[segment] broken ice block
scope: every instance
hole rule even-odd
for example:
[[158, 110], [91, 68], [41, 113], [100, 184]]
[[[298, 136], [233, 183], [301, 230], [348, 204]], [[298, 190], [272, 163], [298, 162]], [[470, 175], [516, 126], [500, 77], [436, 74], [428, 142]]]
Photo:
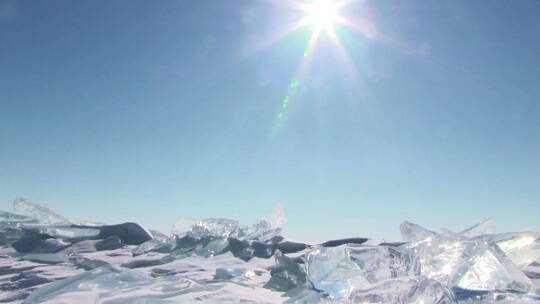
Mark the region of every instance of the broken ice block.
[[[149, 252], [154, 251], [163, 253], [172, 251], [173, 247], [175, 246], [175, 242], [164, 242], [157, 239], [152, 239], [141, 244], [132, 250], [132, 254], [135, 256], [143, 254]], [[173, 239], [170, 240], [174, 241]]]
[[33, 217], [6, 212], [0, 211], [0, 229], [4, 228], [17, 226], [19, 224], [36, 223], [37, 219]]
[[211, 218], [198, 221], [191, 219], [181, 219], [176, 222], [172, 230], [172, 234], [180, 238], [186, 236], [199, 239], [208, 237], [219, 238], [228, 238], [238, 227], [238, 221], [234, 220], [218, 218]]
[[307, 257], [307, 270], [308, 278], [315, 288], [329, 293], [332, 297], [339, 298], [348, 297], [353, 290], [360, 289], [366, 289], [373, 284], [383, 280], [404, 276], [416, 275], [420, 275], [420, 268], [417, 260], [406, 248], [380, 247], [367, 247], [352, 244], [350, 245], [343, 245], [336, 247], [322, 248], [318, 248], [309, 253]]
[[459, 235], [466, 238], [472, 238], [477, 237], [483, 235], [491, 234], [495, 234], [496, 232], [496, 227], [495, 222], [491, 219], [487, 219], [475, 225], [460, 232]]
[[294, 288], [305, 285], [306, 281], [306, 274], [305, 269], [301, 266], [294, 260], [284, 255], [278, 251], [275, 255], [276, 265], [271, 268], [271, 279], [263, 286], [266, 288], [278, 291], [288, 291]]
[[13, 204], [14, 209], [16, 212], [36, 218], [40, 223], [52, 225], [53, 224], [70, 224], [69, 220], [51, 210], [48, 207], [33, 203], [23, 198], [19, 198], [14, 201]]
[[99, 238], [104, 239], [109, 237], [115, 235], [120, 239], [123, 244], [130, 245], [139, 245], [153, 238], [152, 237], [151, 234], [145, 229], [141, 226], [135, 223], [126, 223], [114, 225], [108, 225], [99, 227], [100, 231], [99, 235], [96, 237]]
[[82, 228], [74, 226], [43, 226], [39, 228], [40, 232], [44, 234], [50, 235], [51, 237], [58, 238], [66, 240], [73, 239], [84, 239], [96, 237], [99, 235], [100, 231], [99, 227], [93, 228]]
[[450, 291], [439, 282], [421, 277], [401, 277], [382, 281], [367, 288], [354, 290], [349, 298], [352, 303], [388, 304], [388, 303], [411, 304], [447, 304], [456, 303]]
[[248, 240], [263, 242], [268, 242], [272, 240], [281, 235], [282, 229], [286, 222], [286, 218], [284, 210], [282, 205], [278, 204], [272, 213], [272, 214], [258, 221], [254, 224], [249, 226], [241, 226], [232, 236], [240, 240]]
[[282, 204], [277, 204], [275, 208], [271, 214], [263, 219], [264, 220], [269, 224], [271, 228], [277, 228], [282, 229], [286, 223], [286, 216], [284, 208]]
[[404, 241], [410, 242], [421, 241], [429, 238], [433, 239], [437, 239], [443, 236], [440, 234], [427, 229], [419, 225], [406, 221], [404, 221], [400, 226], [401, 233]]
[[520, 292], [527, 292], [531, 289], [533, 285], [531, 280], [513, 264], [509, 258], [496, 246], [491, 246], [487, 245], [483, 246], [480, 245], [470, 249], [469, 256], [464, 263], [460, 265], [453, 280], [452, 285], [461, 288], [469, 290], [510, 290]]
[[534, 262], [540, 261], [540, 233], [532, 232], [526, 232], [522, 233], [511, 233], [492, 235], [489, 239], [497, 244], [500, 249], [511, 259], [514, 264], [521, 268], [525, 267]]

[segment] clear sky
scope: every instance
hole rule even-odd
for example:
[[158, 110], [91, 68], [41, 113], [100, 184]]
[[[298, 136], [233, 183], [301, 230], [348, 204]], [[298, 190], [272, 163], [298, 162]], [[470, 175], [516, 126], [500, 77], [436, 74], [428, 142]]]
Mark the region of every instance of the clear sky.
[[286, 1], [232, 0], [119, 1], [115, 0], [72, 1], [0, 0], [0, 209], [11, 210], [11, 201], [20, 196], [46, 204], [70, 219], [114, 223], [131, 220], [167, 232], [177, 218], [231, 217], [248, 224], [270, 212], [281, 201], [289, 217], [284, 234], [292, 239], [312, 242], [341, 237], [364, 236], [400, 240], [399, 225], [405, 219], [436, 229], [443, 227], [459, 230], [488, 217], [494, 218], [500, 231], [540, 230], [540, 17], [540, 0], [355, 1], [339, 11], [361, 29], [335, 24], [340, 49], [326, 31], [321, 33], [315, 46], [303, 55], [314, 26], [307, 25], [278, 39], [273, 39], [306, 14], [290, 7]]

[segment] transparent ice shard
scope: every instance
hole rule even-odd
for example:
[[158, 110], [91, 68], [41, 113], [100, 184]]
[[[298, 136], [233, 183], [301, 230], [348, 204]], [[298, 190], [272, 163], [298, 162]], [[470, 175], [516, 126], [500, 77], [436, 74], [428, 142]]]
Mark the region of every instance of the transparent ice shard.
[[420, 266], [414, 256], [405, 248], [396, 248], [383, 246], [377, 247], [367, 247], [352, 244], [328, 248], [318, 248], [309, 253], [307, 257], [307, 277], [316, 289], [324, 291], [335, 298], [341, 298], [348, 297], [353, 290], [369, 288], [371, 285], [384, 280], [403, 276], [420, 275]]
[[191, 231], [192, 227], [198, 224], [199, 220], [188, 218], [181, 218], [175, 222], [171, 230], [171, 234], [180, 238], [185, 236]]
[[195, 247], [194, 253], [199, 256], [210, 257], [217, 255], [224, 252], [224, 250], [228, 247], [229, 243], [228, 239], [222, 238], [216, 238], [206, 243], [206, 242], [199, 244]]
[[167, 240], [163, 241], [156, 239], [152, 239], [141, 244], [132, 250], [132, 254], [135, 256], [154, 251], [157, 252], [168, 252], [172, 251], [175, 244], [174, 239]]
[[282, 229], [286, 222], [286, 217], [283, 206], [280, 204], [278, 204], [270, 215], [258, 221], [254, 224], [249, 226], [243, 226], [239, 227], [238, 231], [233, 236], [241, 240], [250, 240], [255, 241], [266, 242], [272, 240], [272, 239], [281, 235]]
[[277, 228], [282, 229], [286, 223], [286, 216], [284, 208], [282, 204], [277, 204], [275, 208], [271, 214], [267, 216], [262, 220], [266, 221], [269, 224], [271, 228]]
[[229, 219], [215, 218], [210, 218], [202, 220], [184, 219], [178, 220], [173, 227], [172, 234], [178, 237], [187, 236], [198, 239], [207, 237], [220, 238], [227, 238], [238, 229], [238, 221]]
[[401, 277], [382, 281], [372, 285], [367, 288], [354, 290], [349, 298], [352, 303], [369, 303], [373, 304], [377, 303], [384, 304], [390, 303], [409, 304], [444, 304], [457, 303], [448, 289], [439, 282], [421, 277]]
[[512, 263], [512, 261], [496, 246], [480, 245], [471, 249], [470, 256], [459, 268], [453, 280], [452, 285], [463, 289], [487, 291], [494, 290], [509, 290], [527, 293], [533, 286], [532, 281]]
[[341, 298], [348, 297], [354, 288], [369, 287], [369, 282], [362, 272], [359, 265], [354, 262], [350, 257], [349, 250], [343, 245], [338, 247], [326, 248], [316, 248], [307, 255], [307, 278], [316, 290], [324, 291], [334, 298]]
[[281, 234], [281, 228], [274, 228], [270, 223], [265, 220], [259, 220], [254, 224], [250, 226], [242, 226], [234, 236], [235, 237], [241, 240], [249, 240], [260, 241], [264, 242], [269, 240]]
[[228, 238], [238, 227], [238, 221], [229, 219], [213, 218], [202, 220], [192, 227], [191, 232], [191, 236], [197, 238], [209, 237], [218, 238]]
[[152, 229], [148, 229], [150, 233], [152, 236], [152, 238], [160, 241], [165, 242], [169, 240], [170, 238], [170, 237], [159, 231]]
[[512, 233], [493, 235], [490, 239], [494, 241], [498, 246], [512, 261], [516, 265], [521, 268], [525, 267], [534, 262], [540, 261], [540, 234], [533, 232], [526, 232], [522, 233]]
[[41, 233], [47, 234], [55, 238], [66, 239], [89, 238], [98, 236], [100, 232], [99, 228], [84, 228], [68, 226], [43, 226], [38, 228]]
[[466, 238], [472, 238], [477, 237], [482, 235], [495, 234], [496, 232], [496, 226], [494, 220], [489, 218], [475, 225], [460, 232], [459, 235]]
[[404, 241], [410, 242], [414, 242], [429, 239], [438, 239], [443, 237], [441, 234], [434, 232], [423, 227], [419, 225], [406, 221], [404, 221], [400, 226], [401, 233]]
[[0, 229], [9, 227], [13, 227], [21, 224], [36, 223], [37, 219], [33, 217], [6, 212], [0, 211]]
[[33, 203], [23, 198], [19, 198], [14, 201], [13, 205], [15, 212], [19, 213], [36, 218], [40, 223], [47, 224], [70, 224], [70, 221], [64, 217], [56, 213], [47, 207], [45, 206]]

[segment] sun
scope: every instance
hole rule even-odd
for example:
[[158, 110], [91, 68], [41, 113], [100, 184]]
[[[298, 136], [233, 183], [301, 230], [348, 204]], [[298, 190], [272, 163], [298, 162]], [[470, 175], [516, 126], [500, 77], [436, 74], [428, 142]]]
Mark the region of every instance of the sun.
[[338, 13], [340, 7], [339, 3], [335, 0], [314, 0], [306, 6], [305, 10], [307, 13], [307, 22], [316, 28], [327, 28], [332, 26], [332, 25], [340, 20], [340, 17]]

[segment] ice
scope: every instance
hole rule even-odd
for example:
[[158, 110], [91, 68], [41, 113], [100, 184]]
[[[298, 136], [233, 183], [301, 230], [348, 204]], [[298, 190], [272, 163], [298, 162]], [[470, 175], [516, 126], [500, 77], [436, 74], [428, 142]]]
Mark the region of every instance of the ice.
[[491, 219], [486, 219], [478, 224], [464, 230], [458, 234], [466, 238], [471, 238], [489, 234], [495, 234], [496, 232], [496, 227], [495, 222]]
[[288, 291], [294, 288], [303, 287], [306, 283], [306, 273], [305, 268], [296, 261], [284, 255], [280, 252], [276, 252], [275, 256], [276, 264], [271, 270], [271, 279], [263, 286], [266, 288], [279, 291]]
[[171, 242], [166, 241], [168, 240], [163, 241], [156, 239], [152, 239], [141, 244], [132, 250], [133, 255], [135, 256], [139, 255], [153, 251], [162, 252], [171, 252], [175, 244]]
[[351, 259], [350, 251], [346, 244], [341, 246], [329, 248], [318, 248], [309, 253], [307, 257], [307, 278], [316, 290], [324, 291], [334, 298], [341, 298], [348, 297], [353, 289], [369, 286], [369, 282], [361, 270], [360, 266]]
[[269, 227], [283, 229], [286, 223], [286, 216], [284, 208], [282, 204], [277, 204], [275, 208], [272, 213], [264, 218], [264, 220], [271, 226]]
[[172, 230], [172, 234], [178, 237], [188, 236], [197, 239], [209, 237], [218, 238], [227, 238], [238, 229], [238, 221], [229, 219], [215, 218], [211, 218], [198, 221], [190, 219], [181, 219], [176, 222]]
[[365, 247], [361, 245], [351, 244], [334, 247], [314, 249], [307, 257], [307, 268], [308, 278], [315, 288], [326, 292], [336, 298], [344, 298], [349, 297], [351, 292], [358, 289], [366, 289], [372, 284], [385, 280], [398, 277], [416, 275], [420, 275], [420, 266], [415, 258], [407, 248], [395, 248], [383, 246], [379, 247]]
[[249, 226], [241, 226], [236, 220], [216, 218], [200, 220], [183, 219], [176, 222], [169, 237], [155, 230], [148, 230], [133, 222], [114, 225], [74, 224], [45, 207], [20, 199], [14, 203], [17, 213], [0, 212], [0, 302], [21, 303], [190, 303], [194, 302], [217, 303], [354, 303], [407, 304], [540, 304], [540, 232], [496, 233], [494, 220], [488, 219], [460, 232], [445, 229], [442, 233], [405, 221], [400, 228], [405, 242], [385, 242], [381, 240], [357, 237], [332, 240], [313, 245], [285, 240], [281, 234], [285, 221], [284, 207], [279, 204], [271, 214]]
[[16, 214], [8, 212], [0, 211], [0, 229], [11, 227], [13, 227], [22, 224], [35, 223], [38, 221], [34, 217]]
[[281, 235], [282, 229], [286, 222], [286, 217], [284, 209], [282, 205], [278, 204], [270, 215], [258, 221], [254, 224], [250, 226], [241, 226], [238, 230], [234, 236], [235, 237], [241, 240], [251, 240], [263, 242], [269, 241], [272, 239]]
[[421, 277], [403, 277], [399, 278], [382, 281], [365, 289], [356, 290], [351, 294], [350, 299], [352, 303], [369, 303], [373, 304], [377, 303], [384, 304], [390, 303], [403, 304], [445, 304], [456, 303], [450, 291], [439, 282]]
[[173, 235], [179, 238], [186, 236], [189, 232], [191, 232], [192, 227], [198, 224], [199, 220], [188, 218], [181, 218], [175, 222], [171, 230], [171, 235]]
[[210, 257], [211, 257], [224, 252], [227, 247], [228, 247], [229, 243], [228, 239], [218, 238], [210, 241], [206, 243], [200, 244], [195, 248], [194, 253], [199, 256]]
[[219, 280], [228, 280], [232, 279], [236, 277], [243, 276], [247, 273], [245, 268], [234, 268], [230, 267], [232, 268], [217, 268], [214, 277], [214, 279]]
[[474, 252], [469, 253], [470, 257], [460, 266], [454, 279], [453, 285], [457, 287], [469, 290], [481, 290], [485, 291], [496, 290], [509, 290], [526, 293], [531, 289], [533, 285], [531, 280], [513, 264], [509, 258], [496, 246], [491, 247], [479, 245], [475, 248], [473, 248]]
[[491, 238], [505, 254], [511, 259], [513, 263], [522, 268], [527, 266], [534, 262], [540, 261], [540, 233], [526, 232], [524, 233], [517, 233], [496, 235]]
[[109, 266], [103, 266], [66, 279], [51, 283], [34, 291], [23, 303], [56, 303], [55, 299], [63, 299], [66, 303], [75, 301], [69, 299], [78, 299], [76, 303], [165, 303], [170, 301], [163, 301], [162, 299], [172, 298], [186, 293], [213, 289], [188, 278], [174, 277], [166, 277], [155, 279], [143, 272], [129, 269], [122, 269]]
[[187, 218], [182, 218], [175, 223], [170, 233], [179, 238], [187, 236], [197, 239], [208, 238], [227, 238], [232, 237], [240, 240], [257, 241], [265, 242], [280, 236], [282, 229], [286, 222], [286, 218], [283, 206], [279, 203], [270, 215], [250, 226], [240, 226], [238, 221], [229, 219], [217, 218], [211, 218], [202, 220], [198, 220]]
[[18, 198], [13, 203], [14, 210], [18, 213], [26, 215], [32, 217], [36, 218], [40, 223], [52, 225], [53, 224], [70, 224], [70, 221], [62, 216], [56, 213], [47, 207], [29, 201], [23, 198]]
[[83, 228], [68, 226], [44, 226], [39, 229], [41, 233], [49, 235], [55, 238], [65, 239], [90, 238], [96, 237], [100, 234], [100, 229], [96, 228]]
[[413, 242], [420, 241], [428, 239], [437, 239], [443, 237], [443, 236], [437, 233], [427, 229], [419, 225], [406, 221], [401, 224], [400, 228], [403, 239], [408, 242]]

